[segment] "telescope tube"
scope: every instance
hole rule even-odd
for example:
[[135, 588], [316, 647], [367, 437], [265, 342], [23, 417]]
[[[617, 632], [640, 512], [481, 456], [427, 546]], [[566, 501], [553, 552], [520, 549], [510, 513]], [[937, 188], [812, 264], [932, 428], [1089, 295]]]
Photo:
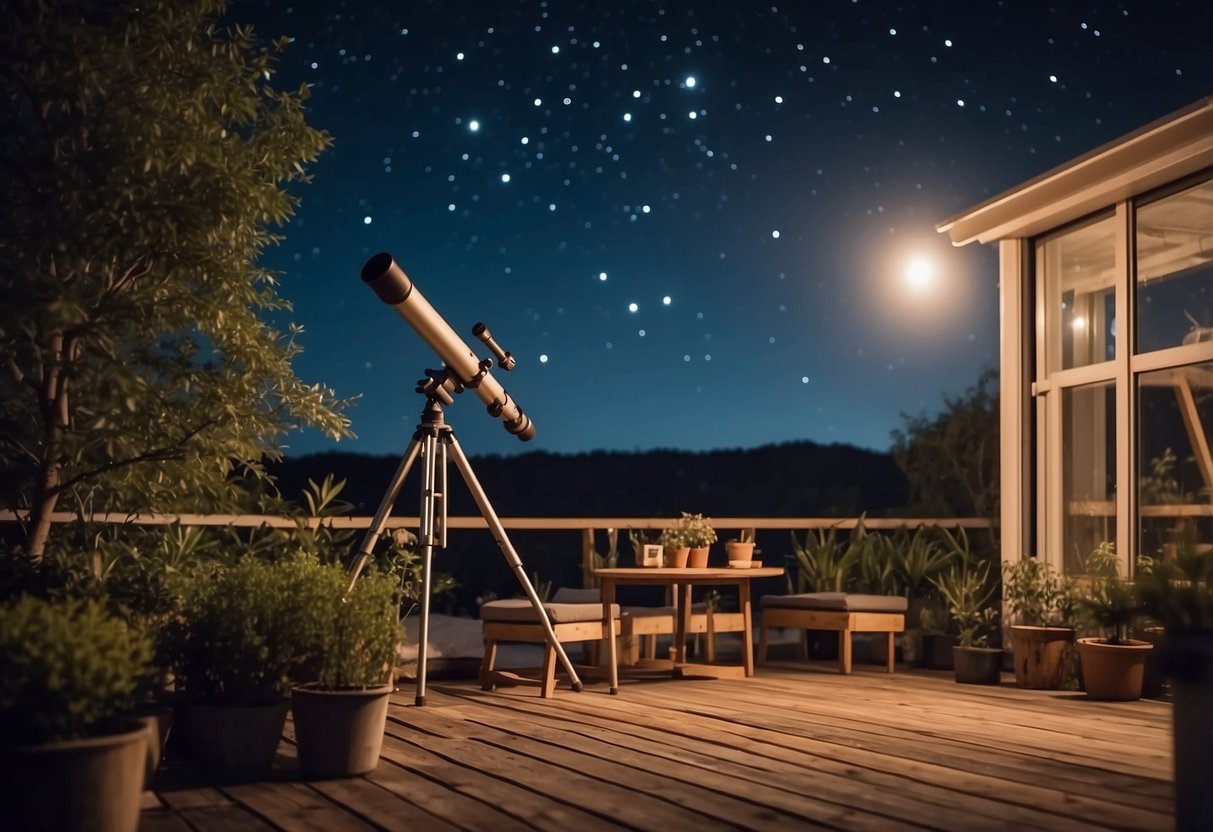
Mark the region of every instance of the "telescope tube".
[[481, 361], [429, 303], [389, 253], [380, 252], [369, 259], [362, 268], [361, 277], [375, 292], [381, 300], [394, 308], [397, 312], [437, 354], [461, 385], [473, 391], [486, 405], [490, 415], [501, 418], [507, 431], [523, 441], [530, 441], [535, 435], [535, 428], [530, 419], [487, 370], [481, 375]]

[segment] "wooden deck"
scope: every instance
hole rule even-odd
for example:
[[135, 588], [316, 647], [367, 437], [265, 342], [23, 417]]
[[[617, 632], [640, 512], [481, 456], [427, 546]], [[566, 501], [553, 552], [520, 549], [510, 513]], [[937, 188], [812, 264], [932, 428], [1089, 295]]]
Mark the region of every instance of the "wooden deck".
[[1171, 830], [1171, 706], [1164, 702], [1096, 703], [1077, 693], [1018, 690], [1009, 682], [990, 688], [955, 685], [949, 673], [899, 672], [891, 676], [867, 666], [844, 678], [825, 665], [777, 662], [747, 680], [650, 680], [625, 682], [615, 698], [597, 684], [576, 695], [563, 684], [553, 700], [540, 700], [533, 689], [515, 688], [483, 693], [471, 682], [431, 682], [427, 707], [414, 708], [412, 688], [402, 688], [391, 710], [381, 765], [367, 778], [306, 783], [296, 779], [289, 723], [274, 781], [240, 786], [201, 786], [170, 766], [147, 795], [141, 830], [490, 830], [595, 830], [837, 829], [1028, 830]]

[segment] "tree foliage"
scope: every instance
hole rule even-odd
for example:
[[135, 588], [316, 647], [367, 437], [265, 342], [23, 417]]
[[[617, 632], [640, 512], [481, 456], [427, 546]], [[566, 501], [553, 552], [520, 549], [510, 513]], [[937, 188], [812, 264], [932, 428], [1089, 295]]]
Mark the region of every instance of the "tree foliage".
[[289, 219], [298, 201], [288, 188], [309, 178], [304, 168], [330, 143], [329, 136], [305, 123], [306, 88], [280, 92], [269, 84], [286, 39], [264, 45], [248, 27], [216, 28], [227, 4], [221, 0], [19, 0], [10, 5], [0, 35], [0, 218], [0, 273], [5, 301], [0, 307], [0, 447], [7, 502], [30, 508], [27, 550], [40, 557], [55, 507], [104, 509], [215, 510], [236, 500], [233, 471], [260, 474], [261, 460], [276, 457], [280, 437], [294, 426], [313, 425], [336, 437], [348, 431], [341, 404], [325, 386], [304, 384], [291, 370], [300, 328], [278, 329], [267, 320], [289, 308], [277, 291], [277, 276], [258, 265], [259, 254], [280, 238], [270, 230]]
[[988, 368], [963, 395], [955, 398], [944, 396], [944, 409], [933, 418], [903, 414], [904, 428], [893, 432], [895, 461], [905, 474], [909, 484], [911, 513], [928, 516], [983, 517], [997, 523], [999, 510], [999, 408], [997, 371]]

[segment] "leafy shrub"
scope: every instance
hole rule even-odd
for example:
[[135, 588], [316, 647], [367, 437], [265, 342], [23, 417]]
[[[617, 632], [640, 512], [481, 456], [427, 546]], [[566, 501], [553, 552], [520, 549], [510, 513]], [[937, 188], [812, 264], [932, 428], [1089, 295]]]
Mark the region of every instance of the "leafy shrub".
[[1075, 597], [1071, 582], [1058, 574], [1052, 566], [1039, 558], [1025, 557], [1016, 562], [1004, 564], [1004, 591], [1006, 599], [1018, 624], [1030, 626], [1072, 626], [1073, 608]]
[[694, 548], [709, 546], [717, 540], [717, 535], [709, 519], [700, 514], [694, 514], [682, 511], [678, 529], [681, 534], [682, 545]]
[[266, 704], [281, 699], [289, 690], [292, 676], [318, 639], [318, 618], [313, 611], [326, 605], [324, 568], [314, 557], [295, 555], [270, 563], [249, 556], [230, 567], [217, 566], [184, 579], [180, 613], [164, 630], [166, 652], [180, 687], [189, 699], [213, 704], [236, 705]]
[[350, 588], [350, 575], [337, 564], [329, 564], [310, 571], [318, 582], [317, 602], [306, 611], [311, 618], [306, 630], [308, 641], [303, 648], [309, 667], [314, 670], [319, 687], [326, 689], [341, 689], [372, 686], [383, 684], [394, 661], [401, 636], [399, 621], [399, 582], [390, 574], [368, 570]]
[[27, 596], [0, 607], [0, 745], [27, 744], [86, 736], [99, 730], [105, 722], [134, 704], [145, 690], [150, 680], [151, 640], [108, 612], [101, 601], [50, 601]]

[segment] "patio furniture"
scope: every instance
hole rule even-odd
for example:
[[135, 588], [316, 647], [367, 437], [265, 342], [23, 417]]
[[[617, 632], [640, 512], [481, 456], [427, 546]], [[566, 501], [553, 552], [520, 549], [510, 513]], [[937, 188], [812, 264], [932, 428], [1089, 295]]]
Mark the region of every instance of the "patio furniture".
[[[479, 679], [483, 690], [491, 690], [497, 685], [522, 685], [539, 687], [541, 697], [548, 698], [555, 692], [556, 650], [547, 640], [545, 631], [530, 601], [526, 599], [507, 599], [487, 602], [481, 606], [480, 612], [483, 625], [484, 652]], [[608, 623], [602, 603], [566, 603], [553, 600], [543, 605], [560, 644], [603, 640], [610, 634], [619, 635], [619, 605], [611, 604]], [[535, 669], [499, 670], [495, 668], [498, 644], [503, 642], [544, 644], [542, 667]], [[601, 670], [594, 667], [575, 666], [578, 675], [601, 676]]]
[[[840, 592], [825, 592], [762, 597], [758, 663], [765, 663], [769, 628], [773, 627], [837, 631], [839, 642], [839, 673], [850, 674], [852, 669], [852, 633], [882, 632], [886, 635], [888, 672], [894, 672], [894, 634], [904, 631], [904, 619], [908, 602], [901, 596], [852, 594]], [[801, 644], [801, 658], [808, 658], [803, 638]]]
[[[642, 657], [646, 660], [652, 661], [656, 659], [656, 640], [659, 635], [675, 635], [677, 607], [670, 605], [657, 607], [647, 606], [626, 606], [622, 608], [621, 633], [627, 644], [627, 653], [620, 657], [620, 665], [636, 665]], [[715, 612], [708, 603], [693, 604], [686, 634], [705, 635], [703, 647], [704, 658], [709, 662], [715, 661], [715, 634], [725, 632], [743, 632], [744, 626], [741, 613]]]
[[[751, 580], [783, 576], [783, 568], [765, 567], [744, 569], [728, 568], [711, 568], [639, 567], [594, 569], [593, 574], [601, 581], [603, 623], [607, 620], [608, 604], [613, 607], [617, 584], [653, 585], [675, 588], [679, 614], [675, 616], [673, 659], [667, 662], [656, 662], [677, 676], [712, 676], [722, 678], [741, 678], [752, 676], [754, 671], [752, 644], [750, 585]], [[690, 629], [691, 609], [690, 598], [692, 586], [730, 586], [738, 587], [742, 638], [742, 655], [740, 665], [724, 665], [717, 663], [687, 663], [686, 636]], [[612, 681], [612, 691], [617, 688], [617, 676]]]

